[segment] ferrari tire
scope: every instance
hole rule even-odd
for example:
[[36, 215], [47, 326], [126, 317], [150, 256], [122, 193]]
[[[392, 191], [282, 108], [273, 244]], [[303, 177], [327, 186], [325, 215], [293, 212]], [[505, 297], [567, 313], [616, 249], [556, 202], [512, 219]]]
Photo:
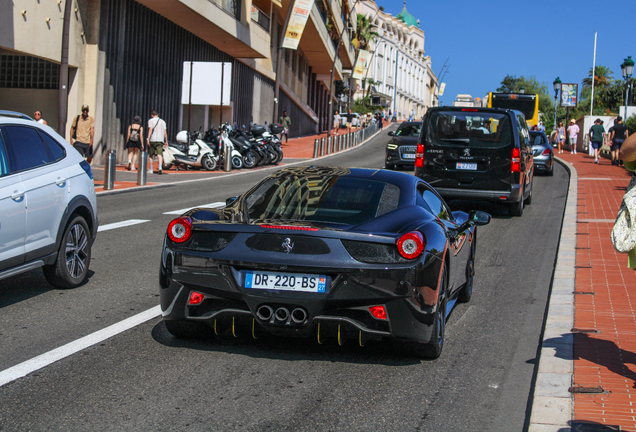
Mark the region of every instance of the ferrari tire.
[[442, 277], [440, 283], [440, 295], [437, 309], [435, 313], [431, 336], [429, 342], [425, 343], [416, 342], [411, 346], [412, 350], [417, 357], [432, 359], [437, 359], [441, 355], [444, 343], [445, 335], [446, 318], [447, 296], [446, 297], [448, 280], [445, 262], [442, 269]]
[[389, 170], [395, 170], [395, 168], [396, 168], [394, 164], [387, 164], [389, 163], [385, 164], [386, 165], [386, 169]]
[[188, 321], [170, 320], [163, 321], [164, 322], [169, 333], [178, 338], [187, 339], [209, 339], [214, 337], [214, 330], [208, 326], [201, 323]]
[[461, 290], [458, 296], [458, 301], [462, 303], [466, 303], [470, 301], [472, 297], [474, 280], [475, 270], [475, 257], [477, 233], [476, 226], [472, 229], [474, 230], [472, 235], [473, 237], [470, 256], [469, 260], [466, 266], [466, 281], [464, 286]]
[[74, 288], [80, 286], [87, 278], [91, 257], [92, 238], [87, 224], [83, 217], [76, 215], [66, 227], [60, 243], [57, 258], [54, 264], [43, 266], [43, 272], [45, 277], [50, 284], [58, 288]]

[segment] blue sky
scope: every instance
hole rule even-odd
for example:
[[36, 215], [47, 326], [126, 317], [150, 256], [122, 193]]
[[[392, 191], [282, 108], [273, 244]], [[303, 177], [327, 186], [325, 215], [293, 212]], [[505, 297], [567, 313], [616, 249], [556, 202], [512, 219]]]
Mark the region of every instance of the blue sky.
[[[588, 0], [570, 1], [552, 0], [522, 1], [474, 0], [470, 1], [406, 0], [407, 11], [418, 19], [425, 35], [425, 52], [431, 56], [433, 72], [438, 75], [447, 58], [450, 68], [443, 80], [447, 86], [440, 102], [450, 105], [458, 94], [470, 94], [474, 97], [481, 97], [496, 89], [507, 74], [518, 76], [533, 76], [540, 82], [546, 83], [553, 97], [552, 83], [557, 76], [565, 83], [579, 83], [588, 75], [593, 63], [595, 30], [597, 35], [596, 65], [608, 66], [613, 72], [613, 77], [622, 79], [620, 66], [629, 54], [636, 61], [636, 0], [625, 0], [598, 2]], [[386, 12], [396, 16], [403, 8], [403, 0], [376, 0], [377, 4], [384, 7]]]

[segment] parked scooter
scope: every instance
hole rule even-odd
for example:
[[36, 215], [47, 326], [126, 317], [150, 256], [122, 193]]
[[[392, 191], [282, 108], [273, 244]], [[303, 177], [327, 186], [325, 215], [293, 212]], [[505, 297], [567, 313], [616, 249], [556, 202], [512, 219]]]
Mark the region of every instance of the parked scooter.
[[177, 143], [170, 142], [167, 148], [164, 149], [163, 158], [163, 169], [167, 170], [174, 166], [178, 169], [181, 167], [185, 169], [199, 169], [203, 168], [210, 171], [217, 169], [218, 165], [218, 159], [213, 151], [201, 137], [199, 132], [193, 132], [189, 140], [187, 131], [182, 131], [177, 134]]
[[[265, 126], [254, 124], [251, 128], [252, 136], [263, 143], [264, 148], [263, 149], [267, 156], [266, 164], [278, 164], [283, 158], [283, 154], [280, 141], [276, 136], [269, 132]], [[269, 128], [273, 132], [278, 131], [278, 133], [282, 132], [282, 125], [274, 124]]]
[[235, 125], [228, 134], [228, 136], [236, 149], [241, 153], [243, 160], [243, 166], [247, 168], [253, 168], [258, 165], [261, 160], [261, 156], [259, 155], [258, 144], [249, 138], [245, 132]]
[[209, 143], [211, 148], [218, 154], [218, 162], [222, 168], [225, 164], [225, 149], [228, 148], [230, 152], [232, 168], [239, 169], [243, 167], [243, 158], [240, 152], [236, 149], [231, 141], [228, 137], [228, 134], [231, 128], [228, 124], [221, 125], [221, 130], [210, 129], [205, 135], [204, 139]]

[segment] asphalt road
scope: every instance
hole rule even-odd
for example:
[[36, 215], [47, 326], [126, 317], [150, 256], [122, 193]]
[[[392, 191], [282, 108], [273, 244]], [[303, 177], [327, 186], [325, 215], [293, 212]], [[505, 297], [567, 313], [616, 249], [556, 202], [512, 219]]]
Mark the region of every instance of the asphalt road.
[[[422, 361], [395, 350], [390, 342], [370, 342], [362, 348], [350, 344], [340, 348], [334, 339], [321, 346], [316, 341], [267, 337], [254, 340], [249, 336], [202, 342], [179, 341], [170, 335], [158, 317], [0, 387], [0, 432], [29, 430], [250, 431], [519, 431], [525, 428], [543, 320], [556, 254], [568, 182], [566, 170], [557, 165], [554, 177], [535, 177], [533, 202], [519, 219], [508, 216], [507, 210], [487, 203], [450, 201], [452, 209], [489, 211], [494, 217], [490, 225], [479, 228], [475, 288], [471, 303], [458, 305], [448, 320], [444, 352], [438, 361]], [[158, 265], [162, 240], [167, 224], [174, 216], [162, 213], [223, 200], [241, 193], [266, 173], [254, 170], [240, 175], [98, 197], [100, 226], [131, 219], [149, 220], [136, 225], [100, 232], [93, 249], [90, 279], [85, 285], [73, 290], [56, 290], [49, 286], [38, 270], [0, 282], [0, 372], [158, 305]], [[383, 167], [386, 130], [364, 146], [315, 162], [319, 165], [358, 167]]]

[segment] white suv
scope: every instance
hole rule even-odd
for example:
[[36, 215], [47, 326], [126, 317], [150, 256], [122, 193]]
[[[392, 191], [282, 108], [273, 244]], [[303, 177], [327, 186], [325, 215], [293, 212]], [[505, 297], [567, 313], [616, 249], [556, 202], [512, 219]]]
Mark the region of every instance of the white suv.
[[50, 127], [36, 122], [21, 114], [0, 111], [0, 280], [42, 266], [47, 281], [58, 288], [73, 288], [83, 283], [87, 276], [91, 255], [91, 248], [97, 232], [96, 198], [91, 167], [76, 150]]

